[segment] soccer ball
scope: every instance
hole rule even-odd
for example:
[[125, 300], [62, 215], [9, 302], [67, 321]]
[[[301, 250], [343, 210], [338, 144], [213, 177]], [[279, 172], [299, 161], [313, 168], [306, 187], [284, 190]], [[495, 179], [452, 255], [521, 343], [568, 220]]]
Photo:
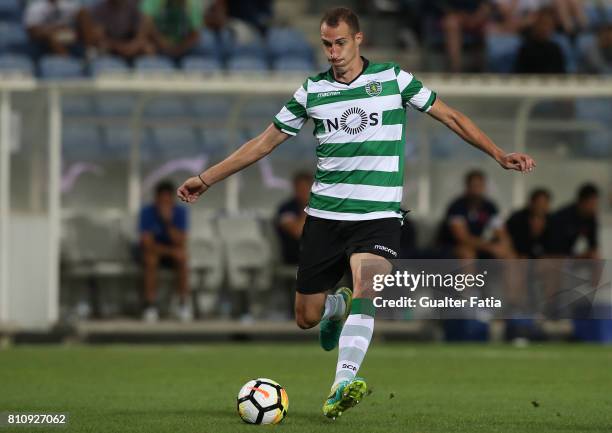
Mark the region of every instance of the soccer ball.
[[250, 381], [245, 384], [238, 393], [237, 402], [238, 413], [244, 422], [252, 424], [276, 424], [280, 422], [285, 418], [288, 408], [288, 397], [286, 391], [275, 381], [265, 378], [258, 378]]

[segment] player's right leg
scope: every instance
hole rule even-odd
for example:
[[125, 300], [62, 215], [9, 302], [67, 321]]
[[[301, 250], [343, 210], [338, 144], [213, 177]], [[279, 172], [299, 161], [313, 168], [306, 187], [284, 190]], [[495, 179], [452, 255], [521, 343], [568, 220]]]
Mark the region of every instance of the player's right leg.
[[324, 326], [325, 331], [331, 331], [322, 336], [322, 344], [324, 348], [336, 346], [342, 326], [343, 320], [347, 310], [347, 295], [345, 291], [331, 295], [325, 294], [329, 289], [334, 287], [341, 278], [348, 266], [343, 243], [337, 231], [338, 222], [308, 216], [305, 223], [300, 244], [300, 257], [297, 275], [297, 292], [295, 304], [296, 321], [299, 327], [306, 329], [311, 328], [322, 322], [322, 326], [333, 320], [334, 326]]

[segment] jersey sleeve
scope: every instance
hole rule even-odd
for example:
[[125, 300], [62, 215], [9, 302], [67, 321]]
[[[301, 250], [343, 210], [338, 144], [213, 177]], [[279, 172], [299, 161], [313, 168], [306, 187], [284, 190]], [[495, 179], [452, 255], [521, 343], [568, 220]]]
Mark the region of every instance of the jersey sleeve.
[[306, 83], [304, 85], [297, 89], [292, 98], [288, 101], [274, 118], [273, 123], [279, 130], [287, 134], [294, 136], [298, 133], [308, 118], [306, 110], [306, 102], [307, 98]]
[[417, 79], [412, 74], [397, 68], [396, 71], [398, 84], [404, 106], [408, 105], [422, 112], [428, 112], [435, 101], [437, 96], [435, 92], [422, 85], [422, 82]]

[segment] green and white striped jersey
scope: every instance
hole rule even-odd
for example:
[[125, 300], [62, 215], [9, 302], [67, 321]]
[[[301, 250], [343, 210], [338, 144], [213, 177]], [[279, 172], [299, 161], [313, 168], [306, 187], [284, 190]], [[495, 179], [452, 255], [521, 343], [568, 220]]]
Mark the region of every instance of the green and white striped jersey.
[[370, 63], [364, 59], [364, 70], [352, 83], [341, 83], [336, 81], [331, 70], [308, 78], [288, 102], [274, 118], [274, 123], [279, 130], [291, 135], [296, 135], [309, 117], [314, 120], [314, 134], [319, 143], [316, 149], [318, 160], [316, 173], [308, 206], [305, 210], [309, 215], [334, 220], [366, 220], [401, 216], [400, 209], [403, 185], [406, 107], [410, 106], [424, 112], [430, 109], [437, 95], [422, 85], [413, 75], [400, 69], [396, 63]]

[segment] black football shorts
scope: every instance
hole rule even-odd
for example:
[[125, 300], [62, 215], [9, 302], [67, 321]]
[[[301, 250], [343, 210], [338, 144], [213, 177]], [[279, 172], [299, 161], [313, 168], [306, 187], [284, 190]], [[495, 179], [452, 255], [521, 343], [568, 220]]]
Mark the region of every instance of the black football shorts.
[[401, 220], [397, 218], [389, 218], [359, 221], [345, 221], [325, 219], [307, 215], [300, 243], [300, 256], [297, 274], [297, 292], [305, 294], [312, 294], [324, 292], [334, 287], [342, 277], [349, 266], [350, 256], [354, 253], [370, 253], [390, 259], [399, 259], [401, 228]]

